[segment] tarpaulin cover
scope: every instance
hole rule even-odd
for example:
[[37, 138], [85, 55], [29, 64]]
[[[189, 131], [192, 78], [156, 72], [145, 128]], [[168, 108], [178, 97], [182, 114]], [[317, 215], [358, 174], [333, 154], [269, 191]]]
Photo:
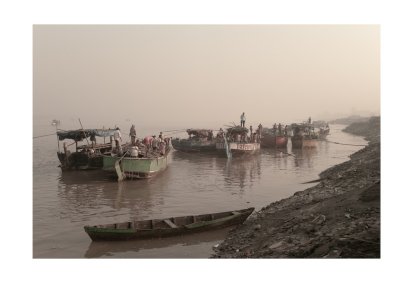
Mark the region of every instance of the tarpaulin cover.
[[63, 131], [61, 130], [57, 132], [57, 133], [59, 140], [70, 139], [77, 141], [81, 141], [86, 138], [88, 138], [93, 135], [100, 137], [106, 137], [113, 136], [116, 129], [102, 130], [104, 129], [80, 129], [82, 130], [77, 130]]

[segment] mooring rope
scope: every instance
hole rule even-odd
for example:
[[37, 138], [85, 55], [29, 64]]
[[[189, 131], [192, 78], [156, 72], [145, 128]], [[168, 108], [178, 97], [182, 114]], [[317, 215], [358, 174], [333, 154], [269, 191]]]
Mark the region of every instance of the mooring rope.
[[33, 139], [43, 137], [55, 135], [57, 133], [52, 133], [54, 134], [50, 134], [38, 136], [33, 137]]
[[342, 143], [330, 141], [327, 140], [326, 142], [337, 144], [343, 145], [354, 146], [367, 146], [365, 145], [348, 144]]

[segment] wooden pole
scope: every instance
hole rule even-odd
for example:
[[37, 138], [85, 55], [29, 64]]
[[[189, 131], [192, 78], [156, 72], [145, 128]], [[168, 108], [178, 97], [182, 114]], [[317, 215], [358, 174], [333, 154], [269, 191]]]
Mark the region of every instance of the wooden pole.
[[89, 142], [87, 138], [86, 134], [83, 128], [80, 118], [78, 118], [79, 122], [80, 122], [81, 128], [84, 134], [85, 138], [87, 142], [88, 147], [89, 146]]
[[56, 135], [58, 146], [58, 150], [60, 153], [60, 148], [58, 134], [57, 135], [58, 130], [58, 126], [56, 123]]

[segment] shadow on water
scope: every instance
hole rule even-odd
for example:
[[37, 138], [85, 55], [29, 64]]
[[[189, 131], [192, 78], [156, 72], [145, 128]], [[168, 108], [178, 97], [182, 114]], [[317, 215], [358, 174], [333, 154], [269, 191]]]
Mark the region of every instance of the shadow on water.
[[[154, 201], [152, 192], [148, 187], [151, 185], [150, 180], [146, 179], [133, 181], [119, 182], [110, 179], [102, 174], [102, 170], [95, 170], [93, 171], [80, 171], [62, 172], [58, 184], [58, 193], [63, 213], [68, 217], [72, 217], [77, 221], [84, 221], [90, 219], [98, 220], [110, 217], [129, 215], [132, 219], [136, 219], [135, 215], [139, 215], [144, 211], [152, 210], [155, 205], [160, 204], [160, 200]], [[91, 213], [93, 210], [97, 211], [96, 216]]]
[[[168, 258], [176, 258], [176, 247], [181, 246], [188, 247], [202, 244], [202, 245], [211, 250], [211, 246], [217, 241], [221, 241], [225, 238], [231, 227], [220, 229], [215, 231], [211, 231], [165, 238], [145, 239], [141, 239], [129, 241], [105, 241], [91, 242], [84, 255], [85, 258], [114, 257], [117, 255], [129, 254], [129, 258], [138, 258], [155, 257], [148, 255], [148, 250], [163, 249], [163, 257]], [[197, 258], [197, 255], [188, 255], [187, 257]]]
[[95, 170], [67, 171], [60, 171], [59, 182], [62, 185], [69, 186], [83, 184], [102, 183], [110, 180], [107, 175], [105, 175], [103, 171], [99, 169], [100, 170]]
[[293, 160], [295, 168], [296, 167], [301, 167], [312, 168], [313, 166], [313, 162], [314, 158], [316, 158], [318, 154], [318, 149], [314, 147], [315, 148], [312, 148], [292, 149], [292, 154], [296, 156]]
[[216, 171], [223, 176], [224, 182], [227, 187], [231, 187], [238, 186], [242, 191], [246, 186], [250, 186], [256, 180], [261, 178], [262, 170], [262, 158], [260, 152], [252, 155], [247, 155], [240, 157], [236, 157], [229, 159], [224, 155], [213, 153], [188, 153], [175, 151], [173, 155], [174, 162], [182, 161], [199, 166], [199, 170], [203, 170], [205, 164], [214, 170], [212, 174]]
[[238, 185], [241, 191], [247, 186], [251, 186], [256, 179], [260, 179], [262, 173], [261, 166], [262, 160], [260, 154], [254, 154], [256, 155], [246, 156], [239, 158], [226, 159], [225, 164], [224, 176], [225, 182], [229, 187], [235, 184]]

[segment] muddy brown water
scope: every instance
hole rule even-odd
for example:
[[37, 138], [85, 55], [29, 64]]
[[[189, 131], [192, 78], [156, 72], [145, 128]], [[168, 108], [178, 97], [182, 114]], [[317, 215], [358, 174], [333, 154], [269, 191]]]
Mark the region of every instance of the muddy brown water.
[[[104, 224], [127, 221], [131, 219], [138, 220], [226, 211], [251, 207], [259, 209], [273, 202], [290, 196], [297, 191], [305, 189], [314, 185], [301, 183], [317, 179], [320, 172], [334, 165], [349, 160], [349, 155], [363, 147], [336, 144], [331, 141], [347, 144], [368, 144], [363, 138], [342, 132], [344, 125], [331, 125], [331, 134], [326, 141], [320, 141], [315, 149], [292, 150], [289, 143], [287, 150], [292, 156], [273, 149], [262, 149], [259, 154], [246, 158], [234, 159], [230, 161], [220, 156], [184, 153], [175, 151], [171, 152], [169, 167], [153, 179], [126, 181], [119, 183], [104, 176], [101, 170], [97, 171], [62, 172], [58, 166], [56, 136], [51, 136], [33, 139], [33, 258], [208, 258], [212, 253], [212, 247], [222, 241], [230, 228], [215, 231], [164, 239], [123, 242], [92, 242], [83, 229], [84, 225]], [[42, 124], [34, 127], [35, 136], [54, 130], [50, 125]]]

